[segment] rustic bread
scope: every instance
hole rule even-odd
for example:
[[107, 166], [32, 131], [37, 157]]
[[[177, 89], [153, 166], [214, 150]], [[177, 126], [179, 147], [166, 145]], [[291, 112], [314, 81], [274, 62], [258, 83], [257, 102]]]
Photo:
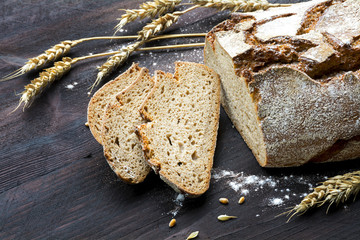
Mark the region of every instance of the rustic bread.
[[152, 88], [154, 83], [148, 74], [146, 69], [143, 68], [138, 79], [133, 82], [130, 86], [120, 93], [117, 97], [119, 104], [108, 104], [104, 114], [103, 121], [102, 142], [104, 151], [104, 155], [109, 165], [119, 178], [128, 183], [135, 184], [142, 182], [147, 176], [151, 169], [146, 162], [142, 149], [141, 144], [135, 132], [136, 126], [145, 122], [140, 114], [139, 109], [146, 96]]
[[103, 86], [94, 94], [89, 103], [88, 107], [87, 120], [92, 134], [97, 141], [102, 144], [101, 134], [102, 128], [103, 115], [105, 108], [108, 104], [113, 104], [117, 103], [116, 95], [128, 86], [135, 80], [138, 78], [141, 68], [137, 64], [133, 64], [128, 70], [119, 76], [115, 79], [109, 82]]
[[201, 195], [208, 189], [210, 180], [210, 173], [212, 166], [217, 134], [219, 118], [220, 98], [220, 82], [216, 72], [201, 64], [182, 62], [176, 62], [176, 70], [174, 75], [157, 71], [155, 85], [149, 96], [145, 101], [141, 110], [143, 117], [151, 122], [142, 125], [138, 128], [138, 132], [143, 144], [143, 149], [145, 153], [149, 164], [162, 179], [177, 191], [187, 194], [193, 197]]
[[272, 167], [297, 166], [309, 162], [325, 162], [359, 158], [360, 154], [360, 22], [360, 5], [358, 0], [337, 1], [327, 0], [317, 0], [297, 4], [287, 7], [275, 8], [263, 11], [233, 14], [231, 19], [216, 26], [206, 37], [205, 53], [205, 63], [219, 74], [221, 79], [222, 105], [247, 144], [254, 154], [261, 166]]

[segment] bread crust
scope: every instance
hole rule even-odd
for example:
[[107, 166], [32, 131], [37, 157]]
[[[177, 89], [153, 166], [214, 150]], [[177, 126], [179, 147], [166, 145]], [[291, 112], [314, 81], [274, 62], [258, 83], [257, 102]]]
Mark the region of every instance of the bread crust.
[[[310, 162], [324, 162], [360, 158], [359, 144], [360, 124], [360, 73], [360, 49], [359, 45], [360, 30], [353, 26], [360, 26], [360, 19], [357, 13], [360, 8], [356, 0], [339, 1], [319, 0], [294, 5], [289, 8], [279, 8], [264, 12], [234, 14], [231, 19], [219, 24], [207, 35], [204, 54], [205, 63], [219, 73], [222, 81], [222, 105], [261, 165], [267, 167], [280, 167], [297, 166]], [[241, 104], [250, 105], [255, 116], [249, 120], [257, 129], [255, 141], [237, 115], [234, 103], [234, 75], [241, 84], [242, 91], [251, 97]], [[284, 25], [289, 25], [288, 31], [284, 35]], [[221, 68], [228, 61], [226, 70]], [[266, 154], [259, 154], [262, 148]], [[291, 80], [288, 76], [294, 76]]]

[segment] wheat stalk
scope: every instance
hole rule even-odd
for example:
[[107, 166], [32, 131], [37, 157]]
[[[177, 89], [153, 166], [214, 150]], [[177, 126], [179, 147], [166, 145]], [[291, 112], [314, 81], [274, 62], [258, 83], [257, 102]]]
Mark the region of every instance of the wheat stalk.
[[[19, 69], [9, 74], [0, 80], [0, 82], [9, 80], [20, 76], [24, 74], [29, 71], [42, 68], [48, 63], [54, 61], [68, 53], [72, 47], [82, 42], [94, 40], [123, 39], [137, 39], [139, 35], [130, 35], [128, 36], [104, 36], [84, 38], [76, 40], [67, 40], [60, 43], [47, 50], [42, 54], [36, 57], [29, 59], [27, 63]], [[148, 40], [149, 41], [172, 38], [191, 37], [198, 37], [205, 36], [207, 33], [194, 33], [190, 34], [172, 34], [159, 36]]]
[[245, 12], [258, 10], [263, 9], [265, 10], [270, 7], [268, 1], [264, 0], [190, 0], [196, 5], [204, 7], [215, 8], [221, 11], [228, 10], [235, 12], [239, 10], [243, 10]]
[[293, 209], [283, 214], [292, 214], [288, 220], [288, 221], [294, 216], [298, 214], [300, 215], [304, 213], [311, 208], [315, 207], [319, 207], [325, 204], [325, 203], [329, 203], [328, 210], [332, 204], [337, 203], [335, 204], [343, 203], [348, 200], [350, 196], [354, 196], [355, 201], [356, 196], [360, 190], [360, 171], [355, 171], [344, 175], [340, 175], [330, 178], [322, 183], [323, 184], [315, 188], [313, 192], [309, 194], [297, 205]]
[[166, 12], [170, 11], [170, 12], [174, 10], [176, 6], [177, 5], [181, 3], [181, 0], [155, 0], [152, 2], [147, 2], [140, 5], [140, 9], [124, 9], [126, 13], [121, 16], [122, 17], [116, 20], [120, 20], [120, 21], [116, 26], [116, 32], [118, 31], [124, 26], [128, 23], [134, 21], [138, 18], [142, 19], [146, 17], [154, 18], [156, 16], [160, 16]]
[[[24, 103], [24, 108], [29, 107], [36, 97], [42, 93], [44, 89], [54, 82], [55, 80], [59, 80], [65, 73], [69, 72], [73, 64], [79, 61], [91, 58], [113, 55], [111, 58], [119, 54], [123, 56], [126, 51], [122, 50], [85, 56], [72, 59], [68, 57], [64, 57], [61, 61], [55, 62], [53, 67], [48, 68], [39, 74], [39, 77], [31, 81], [31, 83], [25, 86], [25, 90], [21, 93], [21, 97], [18, 105], [11, 113], [15, 111]], [[136, 49], [136, 51], [143, 51], [165, 49], [205, 46], [203, 43], [193, 44], [187, 44], [171, 45], [142, 48]], [[128, 56], [123, 58], [124, 62]]]

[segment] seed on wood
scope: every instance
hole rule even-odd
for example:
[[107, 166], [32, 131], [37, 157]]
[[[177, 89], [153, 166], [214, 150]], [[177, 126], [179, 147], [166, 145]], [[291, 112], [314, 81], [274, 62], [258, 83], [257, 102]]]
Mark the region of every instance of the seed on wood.
[[245, 200], [245, 197], [243, 196], [241, 197], [240, 198], [238, 202], [239, 204], [243, 204]]
[[172, 219], [169, 223], [169, 227], [171, 228], [175, 226], [176, 223], [176, 219]]
[[238, 218], [235, 216], [221, 215], [219, 215], [218, 218], [218, 220], [222, 221], [226, 221], [231, 219]]
[[226, 198], [220, 198], [219, 201], [220, 203], [225, 204], [225, 205], [229, 203], [228, 199]]
[[188, 236], [186, 240], [188, 240], [193, 239], [197, 237], [199, 233], [199, 231], [194, 231], [196, 232], [193, 232]]

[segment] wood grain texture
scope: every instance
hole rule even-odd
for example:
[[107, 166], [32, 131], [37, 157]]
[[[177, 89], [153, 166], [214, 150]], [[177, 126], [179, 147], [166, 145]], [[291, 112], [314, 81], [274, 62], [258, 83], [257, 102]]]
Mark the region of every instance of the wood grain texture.
[[[174, 201], [177, 194], [152, 173], [142, 184], [134, 186], [127, 185], [118, 180], [105, 161], [101, 147], [92, 137], [85, 125], [87, 104], [90, 99], [87, 94], [88, 88], [96, 78], [96, 67], [104, 62], [106, 58], [80, 62], [65, 76], [44, 92], [29, 109], [8, 115], [17, 105], [19, 96], [15, 96], [14, 91], [21, 92], [24, 85], [37, 76], [36, 70], [14, 80], [0, 83], [0, 239], [185, 239], [192, 231], [200, 231], [199, 239], [357, 239], [359, 235], [360, 209], [359, 201], [347, 203], [325, 215], [326, 207], [310, 212], [287, 223], [285, 217], [273, 218], [301, 200], [301, 194], [309, 192], [309, 183], [315, 184], [325, 177], [360, 169], [360, 160], [328, 164], [310, 164], [299, 168], [279, 169], [265, 169], [260, 167], [222, 109], [214, 166], [215, 172], [224, 169], [246, 174], [272, 178], [278, 180], [276, 187], [264, 187], [257, 190], [250, 186], [245, 203], [241, 206], [236, 203], [242, 194], [231, 189], [226, 180], [212, 181], [209, 191], [200, 198], [186, 200], [176, 217], [177, 225], [170, 229], [168, 224], [172, 217], [171, 211], [177, 207]], [[141, 1], [91, 1], [79, 0], [75, 1], [55, 0], [34, 1], [4, 0], [0, 4], [0, 76], [4, 76], [23, 65], [27, 58], [33, 57], [62, 40], [94, 36], [111, 35], [121, 13], [116, 9], [136, 7]], [[125, 70], [135, 61], [153, 71], [158, 69], [172, 72], [174, 68], [173, 62], [179, 60], [203, 62], [202, 48], [171, 51], [144, 52], [134, 54], [125, 65], [106, 80], [111, 79]], [[228, 13], [217, 13], [210, 9], [198, 9], [186, 15], [174, 26], [169, 29], [168, 33], [193, 32], [207, 32], [216, 24], [227, 18]], [[102, 40], [84, 43], [73, 48], [69, 56], [73, 57], [115, 49], [127, 42]], [[151, 44], [160, 45], [202, 41], [203, 38], [162, 40]], [[121, 34], [135, 34], [146, 20], [129, 24]], [[216, 217], [221, 214], [235, 215], [239, 218], [226, 222], [219, 222]], [[268, 200], [275, 197], [285, 200], [281, 206], [271, 206]], [[219, 197], [227, 197], [230, 202], [227, 206], [219, 204]], [[78, 83], [73, 89], [66, 89], [66, 85]]]

